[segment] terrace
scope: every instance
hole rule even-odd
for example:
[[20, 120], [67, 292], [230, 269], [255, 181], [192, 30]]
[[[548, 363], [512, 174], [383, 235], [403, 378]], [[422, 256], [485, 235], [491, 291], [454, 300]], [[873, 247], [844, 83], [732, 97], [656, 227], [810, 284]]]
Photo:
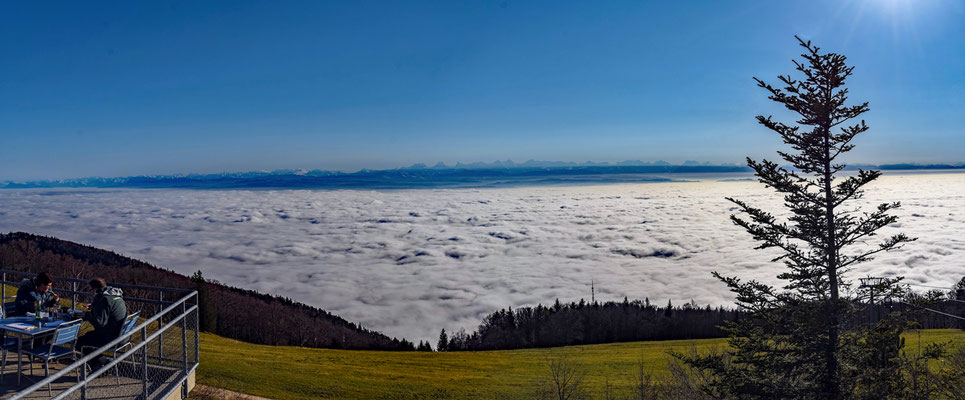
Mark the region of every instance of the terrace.
[[[194, 385], [195, 372], [199, 363], [198, 302], [197, 292], [190, 290], [109, 282], [110, 286], [122, 289], [129, 314], [140, 313], [134, 326], [130, 331], [84, 358], [78, 351], [74, 361], [68, 359], [50, 364], [49, 377], [44, 378], [44, 365], [35, 361], [31, 372], [28, 357], [23, 358], [23, 376], [18, 386], [16, 348], [7, 354], [7, 365], [0, 379], [0, 399], [162, 399], [185, 399]], [[86, 279], [57, 277], [53, 290], [61, 296], [61, 304], [75, 310], [78, 305], [91, 301]], [[12, 301], [15, 291], [22, 279], [33, 277], [34, 273], [0, 269], [0, 297], [5, 302]], [[87, 362], [102, 354], [108, 354], [111, 361], [93, 372], [83, 367]], [[114, 347], [131, 342], [114, 356]], [[83, 323], [81, 334], [90, 329], [89, 324]]]

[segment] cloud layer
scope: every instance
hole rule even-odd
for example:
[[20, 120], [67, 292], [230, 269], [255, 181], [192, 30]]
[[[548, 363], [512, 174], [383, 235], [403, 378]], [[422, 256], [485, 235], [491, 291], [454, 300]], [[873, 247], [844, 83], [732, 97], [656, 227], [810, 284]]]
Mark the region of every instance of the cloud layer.
[[[435, 337], [440, 329], [474, 328], [484, 315], [499, 308], [589, 298], [591, 280], [595, 281], [598, 300], [648, 297], [655, 302], [728, 304], [733, 300], [728, 291], [710, 276], [712, 271], [775, 283], [782, 266], [767, 261], [775, 254], [754, 250], [751, 238], [727, 219], [734, 209], [723, 197], [733, 196], [778, 212], [781, 201], [755, 181], [701, 179], [694, 182], [491, 189], [363, 191], [20, 190], [0, 190], [0, 231], [22, 231], [53, 236], [105, 248], [187, 274], [203, 269], [205, 275], [229, 284], [289, 297], [325, 309], [376, 330], [417, 341]], [[901, 220], [881, 235], [901, 231], [921, 239], [900, 250], [855, 268], [851, 275], [903, 275], [909, 282], [946, 286], [965, 275], [965, 174], [888, 174], [870, 187], [864, 203], [902, 200]]]

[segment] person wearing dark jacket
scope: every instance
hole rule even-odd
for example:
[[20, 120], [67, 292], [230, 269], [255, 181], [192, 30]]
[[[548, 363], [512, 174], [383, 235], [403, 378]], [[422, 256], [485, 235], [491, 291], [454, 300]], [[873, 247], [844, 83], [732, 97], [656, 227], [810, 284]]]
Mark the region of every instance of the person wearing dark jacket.
[[52, 276], [46, 272], [42, 272], [32, 279], [24, 279], [20, 284], [15, 301], [15, 310], [8, 316], [23, 316], [30, 312], [35, 312], [39, 304], [43, 308], [55, 307], [59, 301], [59, 296], [50, 289], [54, 280]]
[[[76, 345], [85, 356], [90, 353], [120, 336], [127, 314], [126, 305], [122, 297], [123, 293], [121, 289], [108, 286], [103, 278], [96, 278], [88, 282], [94, 293], [93, 299], [82, 319], [92, 324], [93, 330], [78, 338]], [[102, 360], [98, 360], [96, 364], [100, 365]]]

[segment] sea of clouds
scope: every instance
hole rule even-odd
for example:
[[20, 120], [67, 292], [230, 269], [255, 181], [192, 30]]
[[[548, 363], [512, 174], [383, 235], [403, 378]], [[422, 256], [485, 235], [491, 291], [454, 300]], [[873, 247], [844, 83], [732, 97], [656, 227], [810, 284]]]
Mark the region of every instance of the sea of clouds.
[[[783, 266], [769, 261], [776, 253], [753, 250], [754, 241], [727, 218], [735, 208], [723, 198], [730, 195], [778, 212], [782, 201], [754, 180], [698, 177], [688, 182], [559, 187], [553, 186], [488, 189], [365, 191], [290, 190], [286, 191], [113, 190], [68, 189], [0, 190], [0, 232], [22, 231], [52, 236], [108, 249], [188, 275], [201, 269], [205, 276], [236, 286], [286, 296], [327, 310], [372, 329], [417, 341], [435, 338], [440, 328], [473, 330], [483, 316], [497, 309], [590, 298], [590, 281], [594, 281], [598, 301], [647, 298], [656, 303], [731, 304], [732, 298], [725, 286], [711, 277], [711, 271], [774, 283]], [[870, 185], [864, 204], [901, 200], [900, 221], [882, 231], [882, 235], [901, 231], [920, 240], [857, 267], [849, 276], [904, 276], [908, 282], [947, 287], [965, 275], [965, 174], [943, 173], [889, 174]]]

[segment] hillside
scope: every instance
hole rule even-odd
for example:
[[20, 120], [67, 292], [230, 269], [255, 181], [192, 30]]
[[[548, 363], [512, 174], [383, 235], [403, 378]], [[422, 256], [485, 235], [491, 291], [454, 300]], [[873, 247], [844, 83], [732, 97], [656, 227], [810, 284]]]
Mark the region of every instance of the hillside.
[[[135, 284], [194, 289], [199, 291], [201, 299], [201, 324], [205, 330], [226, 337], [259, 344], [358, 349], [411, 350], [412, 346], [408, 341], [390, 338], [380, 333], [365, 329], [328, 312], [285, 298], [227, 286], [216, 282], [195, 279], [108, 251], [54, 238], [19, 232], [0, 235], [0, 269], [34, 272], [46, 270], [55, 275], [84, 278], [100, 276], [108, 280]], [[259, 318], [265, 315], [274, 315], [273, 319]]]
[[[688, 352], [692, 347], [702, 351], [726, 345], [726, 339], [677, 340], [590, 345], [543, 349], [469, 352], [410, 352], [352, 351], [252, 345], [204, 333], [201, 339], [201, 364], [198, 378], [200, 383], [279, 400], [317, 398], [359, 399], [368, 398], [391, 399], [491, 399], [532, 399], [539, 384], [545, 381], [549, 373], [547, 361], [562, 356], [583, 365], [587, 374], [586, 381], [593, 398], [601, 398], [607, 381], [619, 395], [625, 394], [633, 383], [641, 358], [656, 379], [666, 379], [669, 375], [666, 363], [671, 359], [667, 351]], [[965, 332], [958, 330], [922, 330], [920, 342], [916, 331], [905, 332], [905, 351], [912, 353], [930, 343], [952, 341], [954, 346], [965, 346]]]

